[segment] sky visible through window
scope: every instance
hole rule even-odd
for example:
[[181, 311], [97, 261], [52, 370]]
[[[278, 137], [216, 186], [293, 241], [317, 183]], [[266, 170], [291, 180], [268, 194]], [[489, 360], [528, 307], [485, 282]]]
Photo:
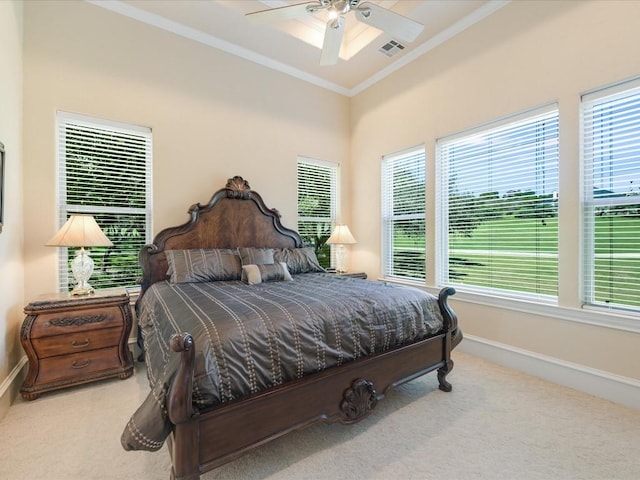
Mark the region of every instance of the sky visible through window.
[[536, 117], [514, 128], [512, 124], [483, 132], [457, 141], [451, 151], [459, 167], [450, 172], [450, 180], [456, 192], [463, 194], [479, 195], [488, 192], [496, 192], [501, 197], [515, 191], [531, 191], [538, 195], [556, 195], [559, 190], [556, 157], [558, 146], [558, 125], [557, 116], [544, 121]]
[[593, 143], [592, 152], [594, 168], [593, 173], [593, 188], [595, 197], [604, 197], [634, 195], [640, 195], [640, 94], [636, 93], [632, 96], [613, 100], [606, 99], [593, 107], [593, 124], [586, 126], [592, 130], [586, 133], [591, 135]]

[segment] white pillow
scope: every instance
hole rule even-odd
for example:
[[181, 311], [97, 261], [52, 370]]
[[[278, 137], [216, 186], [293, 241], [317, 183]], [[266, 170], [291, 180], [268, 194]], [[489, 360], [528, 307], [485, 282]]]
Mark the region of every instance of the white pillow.
[[281, 281], [292, 281], [292, 278], [287, 268], [287, 264], [283, 261], [278, 263], [270, 264], [251, 264], [242, 266], [242, 281], [250, 285], [256, 285], [264, 282]]

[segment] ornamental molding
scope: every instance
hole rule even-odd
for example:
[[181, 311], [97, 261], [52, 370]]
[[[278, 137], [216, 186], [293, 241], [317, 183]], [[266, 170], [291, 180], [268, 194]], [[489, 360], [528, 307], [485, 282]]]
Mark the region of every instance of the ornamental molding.
[[228, 180], [226, 185], [227, 193], [227, 198], [237, 199], [241, 199], [246, 200], [251, 199], [252, 195], [251, 187], [248, 182], [240, 176], [234, 176]]
[[76, 327], [85, 325], [90, 324], [100, 323], [105, 321], [111, 318], [111, 315], [103, 314], [99, 314], [95, 315], [88, 315], [68, 317], [56, 318], [43, 323], [43, 327]]
[[347, 422], [354, 422], [360, 420], [369, 414], [375, 407], [377, 403], [377, 395], [372, 382], [362, 378], [354, 380], [350, 388], [346, 389], [343, 395], [343, 399], [341, 403], [340, 408], [344, 415]]

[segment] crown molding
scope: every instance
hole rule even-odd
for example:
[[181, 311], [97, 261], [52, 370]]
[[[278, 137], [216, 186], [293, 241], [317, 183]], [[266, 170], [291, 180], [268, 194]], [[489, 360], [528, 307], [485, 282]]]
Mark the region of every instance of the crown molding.
[[452, 38], [473, 25], [494, 13], [512, 1], [513, 0], [492, 0], [446, 29], [436, 35], [426, 42], [397, 60], [357, 86], [349, 90], [348, 95], [351, 97], [356, 95], [422, 56], [443, 43]]
[[468, 28], [492, 14], [513, 0], [492, 0], [446, 29], [415, 49], [356, 86], [350, 89], [329, 81], [268, 57], [201, 31], [184, 25], [125, 3], [119, 0], [84, 0], [88, 3], [122, 15], [217, 49], [260, 65], [277, 71], [347, 97], [352, 97], [360, 93]]

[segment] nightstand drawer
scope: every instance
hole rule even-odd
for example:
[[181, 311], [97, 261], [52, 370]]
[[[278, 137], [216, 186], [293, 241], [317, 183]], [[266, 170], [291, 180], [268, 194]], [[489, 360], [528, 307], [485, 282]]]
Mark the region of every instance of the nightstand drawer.
[[122, 326], [122, 313], [119, 307], [115, 306], [111, 306], [98, 309], [91, 309], [79, 310], [71, 312], [60, 312], [44, 313], [39, 315], [31, 331], [31, 339], [48, 336], [52, 336], [91, 330]]
[[33, 339], [32, 344], [39, 358], [45, 358], [53, 356], [69, 354], [119, 345], [121, 339], [122, 331], [121, 326], [112, 328], [97, 330], [91, 330], [63, 335], [37, 338]]
[[117, 369], [121, 367], [118, 352], [118, 346], [107, 348], [47, 358], [40, 361], [39, 369], [37, 377], [38, 382], [50, 382], [67, 378], [78, 378], [111, 369]]

